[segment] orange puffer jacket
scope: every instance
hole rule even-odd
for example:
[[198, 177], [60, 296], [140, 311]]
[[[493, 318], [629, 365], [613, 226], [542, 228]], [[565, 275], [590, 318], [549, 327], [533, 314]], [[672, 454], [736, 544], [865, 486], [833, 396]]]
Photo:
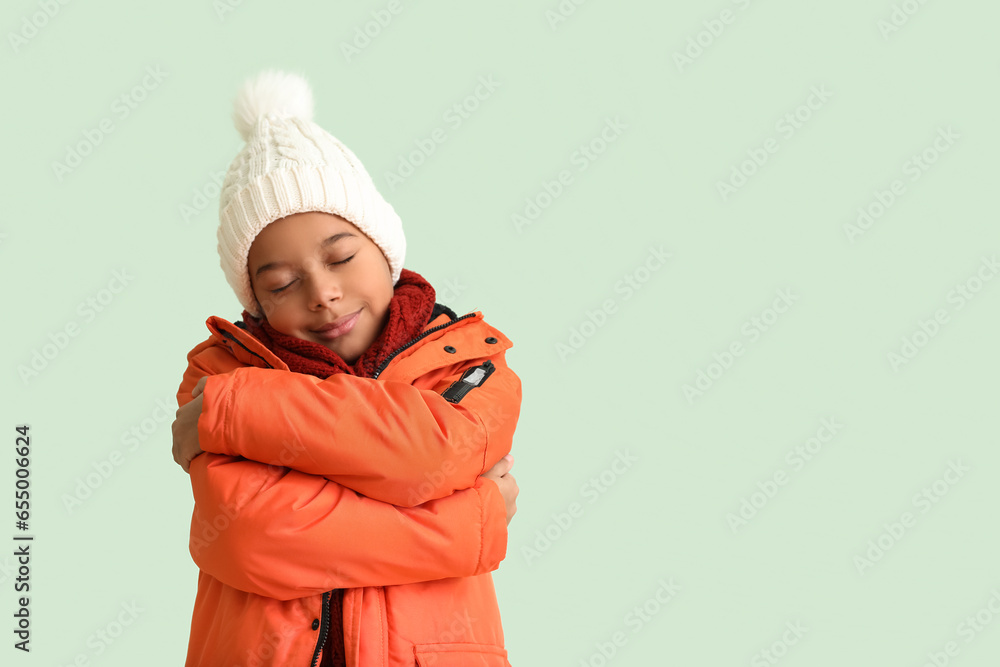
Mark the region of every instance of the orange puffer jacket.
[[420, 335], [393, 353], [371, 379], [338, 373], [326, 379], [290, 371], [287, 365], [245, 330], [217, 316], [206, 320], [211, 336], [191, 350], [176, 400], [185, 405], [197, 380], [207, 375], [198, 432], [203, 453], [190, 463], [194, 503], [189, 552], [200, 569], [186, 666], [316, 666], [329, 629], [328, 600], [333, 591], [343, 588], [343, 627], [348, 666], [509, 667], [491, 573], [507, 554], [506, 506], [495, 482], [479, 477], [510, 451], [521, 403], [521, 382], [504, 361], [512, 342], [475, 311], [459, 317], [439, 304]]

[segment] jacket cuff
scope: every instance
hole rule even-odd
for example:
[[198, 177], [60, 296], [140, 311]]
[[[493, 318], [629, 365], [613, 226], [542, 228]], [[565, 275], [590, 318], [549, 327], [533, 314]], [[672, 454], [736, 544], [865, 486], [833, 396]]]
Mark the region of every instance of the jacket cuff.
[[506, 554], [508, 537], [505, 502], [497, 484], [490, 479], [479, 477], [474, 487], [479, 495], [482, 514], [482, 539], [480, 553], [475, 573], [479, 574], [496, 570]]
[[233, 384], [236, 379], [235, 374], [229, 373], [208, 376], [202, 395], [203, 401], [202, 408], [197, 424], [199, 445], [203, 451], [232, 456], [236, 454], [228, 447], [227, 432], [227, 426], [230, 422], [233, 393]]

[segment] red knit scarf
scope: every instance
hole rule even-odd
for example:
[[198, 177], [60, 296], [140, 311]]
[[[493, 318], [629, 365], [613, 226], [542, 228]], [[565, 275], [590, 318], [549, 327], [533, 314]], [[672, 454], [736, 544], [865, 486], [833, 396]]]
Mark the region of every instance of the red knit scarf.
[[395, 350], [419, 335], [428, 322], [434, 307], [436, 295], [434, 288], [421, 276], [413, 271], [403, 268], [394, 289], [394, 294], [390, 301], [388, 321], [378, 337], [353, 365], [348, 365], [340, 355], [321, 344], [285, 334], [275, 330], [265, 318], [257, 320], [244, 309], [242, 316], [246, 329], [289, 366], [291, 371], [314, 375], [324, 379], [335, 373], [346, 373], [362, 377], [372, 377], [376, 368]]

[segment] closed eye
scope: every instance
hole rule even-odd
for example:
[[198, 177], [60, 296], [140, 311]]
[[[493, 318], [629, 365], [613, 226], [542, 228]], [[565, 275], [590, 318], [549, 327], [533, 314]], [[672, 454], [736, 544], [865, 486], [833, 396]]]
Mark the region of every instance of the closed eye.
[[[273, 294], [279, 293], [283, 291], [292, 285], [295, 281], [293, 281], [286, 285], [282, 287], [276, 289], [268, 290]], [[328, 265], [340, 265], [345, 264], [353, 259], [356, 255], [356, 254], [349, 257], [344, 260], [337, 262], [333, 262]]]

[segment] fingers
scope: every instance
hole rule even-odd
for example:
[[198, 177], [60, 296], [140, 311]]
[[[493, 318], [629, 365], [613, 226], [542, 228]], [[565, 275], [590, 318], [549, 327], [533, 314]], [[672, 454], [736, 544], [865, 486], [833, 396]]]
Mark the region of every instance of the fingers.
[[496, 463], [487, 474], [499, 477], [502, 477], [508, 473], [512, 467], [513, 463], [513, 457], [509, 454], [507, 454]]
[[183, 448], [177, 438], [177, 434], [175, 431], [174, 436], [174, 442], [172, 448], [172, 458], [185, 472], [189, 472], [190, 463], [190, 459], [186, 459], [183, 454]]
[[189, 467], [189, 460], [185, 460], [180, 454], [179, 452], [175, 452], [173, 456], [174, 461], [184, 470], [187, 472]]
[[185, 472], [190, 472], [191, 458], [187, 458], [182, 456], [178, 456], [175, 460]]
[[201, 394], [209, 376], [203, 376], [192, 390], [192, 394], [195, 398], [178, 408], [171, 428], [173, 437], [172, 454], [174, 461], [186, 472], [190, 473], [190, 461], [196, 456], [202, 452], [198, 444], [197, 421], [202, 402]]

